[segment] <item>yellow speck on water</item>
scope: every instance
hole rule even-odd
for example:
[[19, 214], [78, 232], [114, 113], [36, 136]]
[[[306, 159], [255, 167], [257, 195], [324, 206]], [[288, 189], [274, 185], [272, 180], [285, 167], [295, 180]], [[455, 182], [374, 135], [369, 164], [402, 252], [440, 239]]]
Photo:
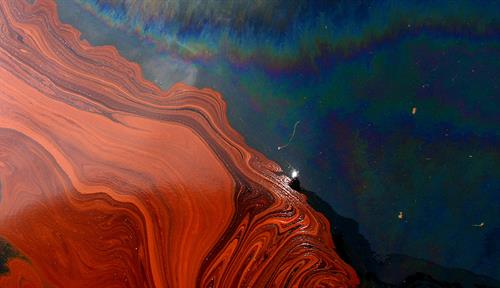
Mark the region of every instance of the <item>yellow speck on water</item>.
[[412, 115], [415, 115], [417, 110], [416, 106], [415, 108], [414, 106], [411, 111]]
[[404, 217], [403, 211], [399, 211], [398, 216], [398, 218], [402, 220]]

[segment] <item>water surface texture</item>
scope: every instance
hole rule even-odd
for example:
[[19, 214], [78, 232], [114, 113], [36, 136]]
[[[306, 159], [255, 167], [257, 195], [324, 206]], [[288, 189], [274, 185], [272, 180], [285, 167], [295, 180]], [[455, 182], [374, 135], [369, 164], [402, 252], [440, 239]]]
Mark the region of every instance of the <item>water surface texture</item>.
[[127, 58], [140, 64], [146, 78], [166, 89], [178, 81], [201, 88], [208, 87], [221, 92], [227, 102], [230, 122], [245, 137], [247, 142], [270, 158], [279, 162], [287, 173], [298, 170], [302, 186], [315, 192], [341, 215], [354, 219], [380, 261], [393, 254], [399, 254], [500, 279], [500, 180], [499, 125], [500, 9], [499, 1], [194, 1], [70, 0], [57, 2], [61, 19], [80, 30], [83, 38], [95, 45], [113, 45]]

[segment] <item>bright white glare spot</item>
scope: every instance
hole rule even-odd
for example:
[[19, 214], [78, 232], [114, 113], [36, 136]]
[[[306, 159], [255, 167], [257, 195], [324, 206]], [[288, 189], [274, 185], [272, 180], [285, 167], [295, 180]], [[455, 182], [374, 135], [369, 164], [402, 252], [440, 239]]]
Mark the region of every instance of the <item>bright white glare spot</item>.
[[299, 174], [299, 171], [298, 171], [294, 169], [293, 171], [292, 169], [291, 176], [293, 178], [297, 178]]

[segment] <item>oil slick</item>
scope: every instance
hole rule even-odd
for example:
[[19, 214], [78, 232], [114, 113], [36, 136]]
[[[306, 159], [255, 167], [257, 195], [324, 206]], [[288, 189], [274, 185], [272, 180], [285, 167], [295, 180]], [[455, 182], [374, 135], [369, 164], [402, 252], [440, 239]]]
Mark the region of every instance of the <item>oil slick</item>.
[[[5, 238], [30, 261], [8, 259], [9, 273], [0, 275], [0, 287], [67, 287], [357, 287], [359, 280], [354, 270], [339, 257], [325, 218], [312, 209], [301, 194], [284, 185], [279, 166], [246, 144], [243, 139], [229, 124], [223, 98], [219, 92], [177, 83], [165, 91], [142, 77], [140, 67], [124, 58], [111, 46], [94, 47], [81, 39], [79, 31], [59, 21], [55, 4], [47, 0], [38, 0], [32, 6], [24, 1], [0, 1], [0, 139], [0, 180], [3, 197], [0, 203], [0, 238]], [[288, 144], [293, 141], [298, 120]]]

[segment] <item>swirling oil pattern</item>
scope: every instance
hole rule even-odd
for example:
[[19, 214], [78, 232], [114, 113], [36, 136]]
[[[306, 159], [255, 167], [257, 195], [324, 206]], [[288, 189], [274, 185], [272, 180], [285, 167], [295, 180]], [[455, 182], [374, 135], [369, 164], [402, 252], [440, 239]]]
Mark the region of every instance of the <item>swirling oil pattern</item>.
[[13, 0], [0, 3], [0, 161], [1, 200], [0, 205], [0, 235], [11, 253], [6, 264], [9, 272], [0, 277], [1, 287], [355, 287], [359, 281], [354, 271], [337, 256], [327, 220], [308, 206], [303, 195], [288, 187], [289, 178], [281, 173], [279, 167], [245, 144], [242, 138], [228, 124], [225, 104], [218, 92], [177, 84], [166, 92], [142, 78], [139, 66], [122, 58], [112, 46], [92, 47], [88, 42], [80, 40], [78, 31], [58, 21], [55, 4], [50, 1], [37, 1], [33, 4], [23, 1]]
[[[77, 26], [84, 38], [96, 45], [113, 44], [128, 58], [140, 64], [146, 78], [165, 88], [179, 81], [198, 87], [208, 87], [225, 94], [230, 122], [254, 148], [281, 164], [288, 174], [293, 169], [300, 170], [301, 184], [308, 190], [314, 191], [340, 214], [355, 220], [362, 235], [367, 238], [378, 260], [397, 267], [391, 259], [412, 258], [447, 267], [454, 267], [500, 279], [500, 162], [499, 113], [500, 97], [500, 1], [341, 0], [251, 1], [147, 0], [59, 0], [58, 5], [62, 21]], [[396, 269], [379, 275], [385, 281], [397, 284], [412, 271], [421, 271], [422, 265], [406, 261]], [[426, 268], [442, 281], [452, 274]]]

